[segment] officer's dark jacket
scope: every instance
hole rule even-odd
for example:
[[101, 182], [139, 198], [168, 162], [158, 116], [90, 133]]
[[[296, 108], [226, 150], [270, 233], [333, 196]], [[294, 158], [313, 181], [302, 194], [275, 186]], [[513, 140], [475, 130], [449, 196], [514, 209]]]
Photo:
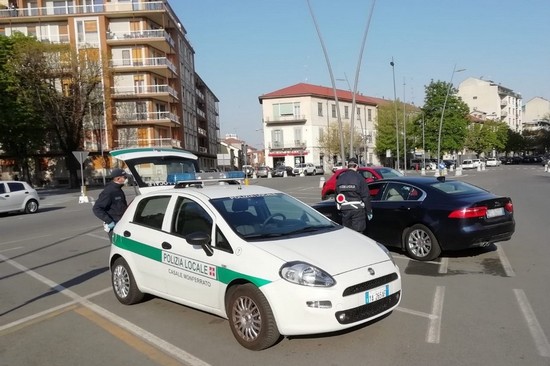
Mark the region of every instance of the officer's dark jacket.
[[[359, 173], [350, 169], [338, 175], [336, 183], [336, 197], [339, 194], [343, 194], [347, 202], [358, 202], [359, 204], [349, 205], [345, 204], [341, 206], [340, 210], [359, 209], [365, 209], [368, 214], [372, 211], [368, 186], [363, 176]], [[362, 207], [359, 202], [364, 202]]]
[[119, 221], [127, 208], [127, 201], [121, 185], [111, 181], [100, 194], [93, 207], [93, 211], [94, 215], [104, 222], [109, 224], [114, 221], [115, 223]]

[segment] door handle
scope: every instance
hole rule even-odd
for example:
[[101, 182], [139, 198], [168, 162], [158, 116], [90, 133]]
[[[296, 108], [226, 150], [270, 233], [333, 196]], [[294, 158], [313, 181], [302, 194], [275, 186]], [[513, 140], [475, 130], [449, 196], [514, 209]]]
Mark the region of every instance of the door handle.
[[171, 244], [167, 242], [163, 242], [162, 244], [162, 248], [165, 249], [171, 249], [172, 247], [172, 245]]

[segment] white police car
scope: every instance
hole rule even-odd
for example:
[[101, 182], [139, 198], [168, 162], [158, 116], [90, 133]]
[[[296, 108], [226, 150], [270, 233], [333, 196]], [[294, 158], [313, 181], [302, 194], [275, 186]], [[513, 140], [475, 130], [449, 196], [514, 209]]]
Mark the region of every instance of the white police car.
[[284, 193], [265, 187], [239, 184], [237, 179], [244, 178], [243, 172], [211, 173], [219, 175], [199, 182], [197, 173], [166, 172], [168, 187], [137, 196], [115, 227], [110, 255], [111, 278], [115, 295], [122, 304], [138, 303], [148, 293], [227, 318], [234, 336], [241, 345], [251, 350], [260, 350], [272, 346], [283, 336], [323, 333], [337, 331], [368, 322], [390, 312], [399, 305], [401, 294], [401, 280], [399, 270], [386, 249], [364, 235], [338, 225], [304, 203]]

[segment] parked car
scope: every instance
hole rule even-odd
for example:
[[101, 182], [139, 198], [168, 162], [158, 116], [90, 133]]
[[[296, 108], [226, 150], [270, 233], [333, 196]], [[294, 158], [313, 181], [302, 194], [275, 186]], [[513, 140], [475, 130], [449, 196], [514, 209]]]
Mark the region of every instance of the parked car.
[[486, 166], [489, 167], [497, 167], [501, 165], [501, 161], [499, 159], [495, 158], [487, 158], [486, 162]]
[[256, 172], [258, 178], [262, 177], [266, 178], [268, 177], [271, 170], [271, 168], [266, 166], [259, 166]]
[[315, 166], [315, 174], [318, 175], [324, 175], [325, 173], [325, 171], [323, 165], [319, 165]]
[[480, 167], [482, 163], [483, 162], [479, 159], [471, 159], [472, 161], [473, 167], [476, 168]]
[[212, 185], [198, 180], [198, 174], [188, 174], [189, 181], [181, 180], [173, 187], [157, 187], [157, 191], [136, 196], [115, 228], [109, 258], [112, 287], [119, 302], [128, 305], [140, 302], [148, 293], [228, 319], [229, 326], [236, 339], [242, 346], [252, 350], [260, 350], [272, 346], [283, 336], [337, 332], [364, 324], [390, 313], [399, 305], [401, 297], [401, 279], [399, 271], [387, 249], [370, 238], [336, 224], [309, 206], [282, 192], [261, 186], [238, 184], [245, 178], [242, 172], [221, 173], [218, 180], [210, 180]]
[[466, 159], [462, 161], [461, 165], [462, 169], [472, 169], [476, 168], [472, 159]]
[[[398, 176], [403, 176], [402, 173], [392, 168], [387, 167], [375, 166], [369, 167], [358, 167], [357, 171], [364, 177], [367, 183], [377, 180], [385, 178], [397, 177]], [[334, 195], [336, 186], [336, 180], [338, 176], [348, 169], [340, 169], [335, 172], [329, 179], [324, 182], [321, 192], [321, 196], [322, 200], [326, 200]]]
[[346, 168], [346, 164], [345, 166], [342, 162], [337, 162], [337, 164], [336, 162], [332, 168], [332, 171], [333, 173], [337, 171], [338, 170]]
[[[461, 250], [474, 247], [484, 247], [496, 242], [507, 241], [511, 238], [515, 230], [515, 224], [512, 201], [510, 197], [496, 195], [484, 189], [459, 180], [450, 180], [443, 177], [415, 177], [409, 176], [381, 180], [370, 183], [369, 187], [372, 201], [373, 217], [367, 224], [366, 235], [387, 246], [396, 247], [406, 251], [411, 258], [423, 261], [432, 260], [438, 257], [442, 251]], [[334, 201], [324, 201], [312, 206], [340, 224], [341, 217]]]
[[39, 208], [39, 202], [40, 198], [36, 190], [30, 186], [26, 181], [0, 181], [0, 213], [15, 212], [22, 212], [31, 214], [37, 212]]
[[296, 164], [293, 170], [293, 174], [296, 175], [302, 175], [300, 174], [307, 175], [314, 175], [316, 174], [316, 170], [315, 166], [311, 163], [298, 163], [300, 164]]
[[286, 172], [286, 175], [289, 176], [294, 176], [293, 169], [292, 167], [288, 166], [279, 165], [274, 171], [272, 175], [274, 177], [284, 177], [284, 173]]
[[252, 177], [254, 172], [254, 167], [250, 165], [243, 165], [242, 167], [242, 171], [244, 172], [247, 177]]

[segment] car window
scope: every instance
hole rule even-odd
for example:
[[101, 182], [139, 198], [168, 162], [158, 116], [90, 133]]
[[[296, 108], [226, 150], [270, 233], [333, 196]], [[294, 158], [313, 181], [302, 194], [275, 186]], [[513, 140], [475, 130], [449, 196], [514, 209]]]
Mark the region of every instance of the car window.
[[0, 194], [6, 193], [5, 187], [3, 183], [0, 183]]
[[378, 201], [382, 199], [382, 194], [383, 194], [386, 183], [382, 182], [376, 182], [378, 183], [373, 183], [369, 184], [369, 189], [371, 200], [376, 201]]
[[378, 171], [380, 175], [384, 178], [391, 178], [396, 177], [404, 175], [403, 174], [396, 170], [391, 168], [379, 168]]
[[19, 182], [8, 182], [7, 184], [10, 192], [13, 192], [25, 190], [25, 187], [23, 183]]
[[446, 193], [451, 194], [468, 194], [486, 192], [485, 190], [473, 185], [460, 181], [447, 181], [443, 182], [440, 182], [430, 185], [434, 188]]
[[405, 188], [403, 184], [397, 183], [389, 183], [386, 188], [383, 195], [382, 200], [385, 201], [404, 201], [405, 199], [405, 194], [409, 195], [408, 194], [408, 192]]
[[359, 170], [360, 174], [366, 179], [375, 179], [374, 175], [370, 171], [366, 170]]
[[211, 236], [213, 221], [211, 217], [197, 202], [185, 197], [178, 197], [175, 207], [171, 228], [171, 232], [177, 235], [185, 236], [195, 232], [204, 232]]
[[139, 202], [134, 214], [133, 222], [142, 225], [157, 229], [161, 229], [167, 207], [170, 200], [170, 196], [154, 196], [142, 200]]

